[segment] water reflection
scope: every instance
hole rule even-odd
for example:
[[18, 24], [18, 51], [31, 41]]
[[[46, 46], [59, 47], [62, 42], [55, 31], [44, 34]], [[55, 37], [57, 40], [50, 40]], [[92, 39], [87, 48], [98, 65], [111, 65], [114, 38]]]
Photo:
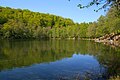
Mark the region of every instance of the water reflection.
[[95, 43], [91, 41], [87, 41], [67, 40], [55, 40], [43, 41], [39, 41], [35, 40], [31, 41], [25, 40], [27, 41], [14, 40], [16, 41], [0, 41], [0, 79], [5, 80], [38, 80], [36, 79], [45, 80], [56, 80], [58, 79], [63, 80], [61, 79], [70, 80], [88, 79], [87, 78], [94, 80], [103, 80], [107, 78], [112, 75], [119, 75], [120, 73], [120, 49], [118, 48], [112, 48], [101, 44]]

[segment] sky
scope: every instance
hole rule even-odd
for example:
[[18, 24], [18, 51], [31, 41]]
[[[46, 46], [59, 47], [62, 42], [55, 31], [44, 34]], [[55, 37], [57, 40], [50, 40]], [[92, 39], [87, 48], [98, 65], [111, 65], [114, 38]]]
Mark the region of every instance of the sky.
[[105, 15], [107, 13], [103, 11], [105, 10], [100, 10], [99, 12], [95, 12], [94, 9], [98, 9], [100, 7], [96, 6], [93, 6], [89, 8], [81, 9], [78, 7], [76, 6], [80, 3], [84, 4], [84, 5], [90, 2], [92, 0], [70, 0], [72, 1], [64, 0], [1, 0], [0, 2], [0, 6], [7, 7], [9, 7], [17, 9], [17, 8], [24, 9], [28, 9], [35, 12], [47, 13], [52, 14], [59, 16], [61, 16], [65, 18], [69, 18], [73, 20], [75, 22], [81, 23], [84, 22], [90, 22], [97, 21], [97, 20], [101, 15]]

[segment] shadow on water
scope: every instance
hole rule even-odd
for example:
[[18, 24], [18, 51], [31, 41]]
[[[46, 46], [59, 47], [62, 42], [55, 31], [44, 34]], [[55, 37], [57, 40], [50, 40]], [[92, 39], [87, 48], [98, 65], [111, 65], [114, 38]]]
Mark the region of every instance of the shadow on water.
[[32, 40], [20, 40], [8, 41], [3, 40], [1, 41], [0, 42], [0, 79], [5, 80], [52, 80], [81, 80], [81, 79], [85, 80], [89, 79], [96, 80], [105, 80], [111, 76], [120, 75], [120, 48], [114, 48], [90, 41], [74, 40], [48, 40], [44, 41]]

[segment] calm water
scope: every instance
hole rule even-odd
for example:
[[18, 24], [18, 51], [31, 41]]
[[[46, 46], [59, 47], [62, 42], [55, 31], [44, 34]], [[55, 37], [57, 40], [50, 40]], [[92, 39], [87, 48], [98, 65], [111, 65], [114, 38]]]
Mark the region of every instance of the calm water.
[[95, 80], [105, 80], [111, 76], [120, 75], [120, 48], [114, 48], [90, 41], [86, 41], [68, 40], [57, 40], [39, 41], [35, 40], [31, 41], [26, 40], [20, 41], [22, 40], [15, 40], [13, 41], [0, 41], [0, 80], [90, 80], [88, 79]]

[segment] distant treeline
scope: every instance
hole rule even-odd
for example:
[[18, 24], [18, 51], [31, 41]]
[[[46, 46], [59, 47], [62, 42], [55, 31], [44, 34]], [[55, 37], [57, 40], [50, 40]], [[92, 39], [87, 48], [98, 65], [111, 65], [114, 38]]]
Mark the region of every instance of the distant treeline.
[[49, 14], [46, 14], [37, 12], [33, 12], [26, 9], [23, 10], [19, 9], [15, 9], [7, 7], [0, 7], [0, 38], [3, 39], [5, 38], [10, 39], [20, 39], [37, 38], [63, 38], [61, 39], [68, 38], [75, 38], [73, 39], [82, 38], [94, 38], [102, 36], [106, 34], [115, 33], [119, 33], [120, 31], [120, 15], [118, 10], [114, 8], [111, 8], [106, 15], [107, 16], [101, 16], [96, 22], [84, 23], [74, 23], [71, 19], [53, 15]]

